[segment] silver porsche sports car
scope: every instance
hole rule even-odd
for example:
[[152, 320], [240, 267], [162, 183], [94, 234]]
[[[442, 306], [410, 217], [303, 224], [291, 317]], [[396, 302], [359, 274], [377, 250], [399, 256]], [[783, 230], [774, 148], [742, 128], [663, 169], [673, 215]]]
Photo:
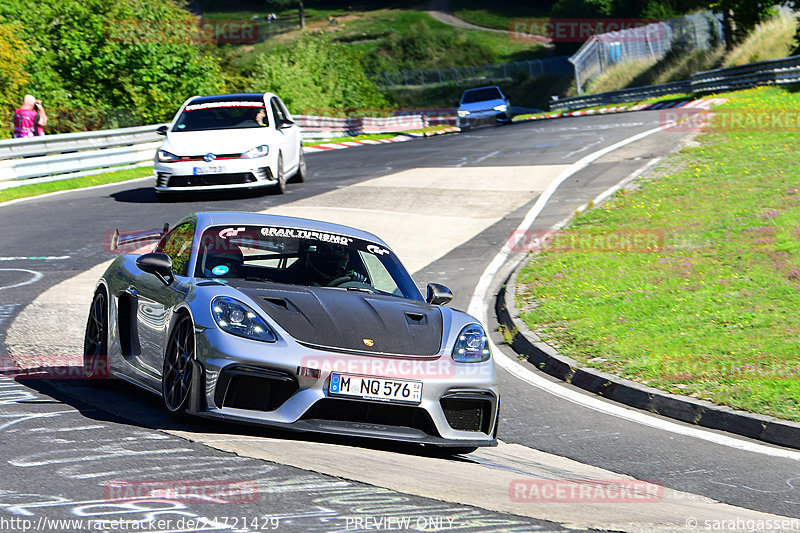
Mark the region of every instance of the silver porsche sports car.
[[173, 229], [114, 238], [114, 247], [150, 239], [157, 242], [153, 253], [120, 255], [102, 276], [94, 294], [85, 335], [85, 366], [88, 379], [114, 376], [161, 395], [165, 407], [174, 417], [189, 414], [296, 430], [413, 442], [439, 447], [450, 453], [465, 453], [478, 447], [496, 445], [499, 396], [493, 361], [485, 329], [471, 316], [443, 306], [453, 298], [447, 287], [430, 283], [425, 298], [391, 249], [376, 236], [353, 228], [306, 219], [246, 213], [198, 213], [182, 219]]

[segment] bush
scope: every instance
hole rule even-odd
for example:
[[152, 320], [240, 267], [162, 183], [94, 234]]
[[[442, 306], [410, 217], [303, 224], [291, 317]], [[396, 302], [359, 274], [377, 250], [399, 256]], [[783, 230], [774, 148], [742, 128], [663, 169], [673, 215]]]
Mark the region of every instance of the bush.
[[259, 92], [274, 92], [282, 98], [291, 112], [298, 113], [311, 108], [365, 108], [384, 107], [387, 103], [377, 86], [366, 77], [362, 64], [345, 45], [330, 42], [320, 35], [306, 34], [294, 42], [278, 46], [261, 56], [257, 61], [251, 76], [252, 90]]

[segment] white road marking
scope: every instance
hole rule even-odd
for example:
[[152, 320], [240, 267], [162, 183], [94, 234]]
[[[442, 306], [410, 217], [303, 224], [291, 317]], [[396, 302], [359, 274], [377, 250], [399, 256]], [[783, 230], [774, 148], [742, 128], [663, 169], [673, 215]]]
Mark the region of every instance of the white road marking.
[[[492, 152], [481, 157], [475, 160], [472, 164], [476, 164], [481, 162], [500, 153], [499, 149], [496, 151]], [[458, 165], [458, 166], [462, 166], [466, 161], [465, 162]]]
[[3, 257], [0, 257], [0, 261], [6, 261], [29, 260], [65, 260], [70, 258], [70, 256], [7, 256]]
[[[570, 388], [562, 383], [554, 383], [540, 375], [529, 370], [511, 359], [490, 341], [493, 352], [496, 356], [495, 360], [498, 365], [521, 380], [544, 391], [581, 406], [642, 425], [686, 436], [745, 451], [776, 457], [800, 460], [800, 452], [756, 443], [702, 429], [664, 420], [632, 408], [613, 404]], [[524, 234], [532, 225], [561, 183], [597, 159], [610, 152], [662, 130], [660, 127], [638, 134], [588, 155], [567, 168], [548, 186], [529, 211], [513, 235], [522, 238]], [[468, 308], [469, 313], [485, 324], [487, 320], [487, 310], [490, 304], [488, 292], [495, 277], [506, 261], [513, 254], [514, 242], [511, 246], [507, 243], [484, 270], [474, 292]], [[614, 188], [607, 189], [597, 199], [605, 199], [618, 187], [630, 180], [629, 176]], [[551, 229], [557, 229], [560, 223]]]
[[16, 271], [23, 272], [31, 274], [31, 278], [25, 281], [10, 285], [0, 287], [0, 290], [4, 290], [28, 285], [34, 283], [38, 281], [43, 277], [42, 273], [35, 271], [26, 269], [12, 268], [0, 268], [0, 271]]

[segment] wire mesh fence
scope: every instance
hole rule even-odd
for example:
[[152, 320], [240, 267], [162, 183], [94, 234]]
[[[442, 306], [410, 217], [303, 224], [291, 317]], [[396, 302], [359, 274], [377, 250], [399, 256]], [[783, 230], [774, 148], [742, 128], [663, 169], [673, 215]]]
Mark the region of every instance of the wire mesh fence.
[[496, 82], [509, 79], [514, 79], [519, 76], [528, 77], [547, 76], [572, 76], [573, 68], [566, 55], [550, 58], [512, 62], [500, 64], [449, 68], [441, 68], [430, 70], [412, 70], [384, 72], [373, 75], [372, 80], [381, 87], [388, 88], [417, 88], [421, 87], [454, 84], [458, 86], [480, 82]]
[[595, 35], [590, 38], [568, 61], [574, 65], [577, 91], [581, 95], [587, 83], [615, 64], [641, 60], [655, 61], [661, 59], [671, 50], [709, 49], [723, 40], [723, 32], [721, 15], [706, 11], [634, 28]]

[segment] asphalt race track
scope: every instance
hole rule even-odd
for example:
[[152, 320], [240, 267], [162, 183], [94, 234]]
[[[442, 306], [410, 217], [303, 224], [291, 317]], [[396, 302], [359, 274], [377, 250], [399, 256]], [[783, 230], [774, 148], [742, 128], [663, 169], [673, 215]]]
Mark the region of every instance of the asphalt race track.
[[[603, 407], [609, 403], [559, 383], [545, 391], [499, 368], [502, 398], [500, 446], [447, 461], [414, 447], [352, 439], [301, 435], [197, 420], [181, 426], [162, 413], [158, 399], [124, 384], [91, 389], [80, 380], [0, 379], [0, 531], [87, 531], [91, 520], [141, 520], [153, 531], [368, 531], [405, 529], [435, 531], [553, 531], [565, 528], [640, 531], [709, 530], [726, 523], [745, 531], [758, 522], [791, 516], [800, 530], [800, 452], [706, 430], [700, 439], [670, 429], [687, 425], [651, 415], [646, 426]], [[580, 158], [660, 125], [658, 111], [569, 118], [480, 129], [468, 133], [307, 155], [310, 176], [305, 184], [291, 184], [285, 196], [198, 196], [179, 203], [157, 203], [149, 179], [23, 201], [0, 207], [3, 233], [0, 262], [0, 355], [79, 364], [83, 331], [92, 289], [103, 266], [115, 256], [106, 247], [110, 231], [158, 228], [192, 212], [206, 210], [258, 211], [325, 219], [373, 231], [389, 243], [422, 286], [431, 281], [448, 285], [457, 296], [451, 306], [466, 310], [482, 273], [552, 180]], [[562, 182], [531, 229], [548, 229], [621, 180], [652, 165], [687, 140], [685, 132], [659, 131], [604, 155]], [[607, 502], [535, 503], [514, 500], [508, 489], [517, 479], [626, 480], [633, 478], [654, 482], [666, 488], [657, 501], [630, 503]], [[198, 498], [168, 498], [132, 502], [120, 489], [120, 481], [181, 483], [195, 480], [239, 483], [254, 489], [232, 504]], [[578, 403], [558, 390], [588, 398]], [[58, 519], [85, 520], [69, 524], [47, 522]]]

